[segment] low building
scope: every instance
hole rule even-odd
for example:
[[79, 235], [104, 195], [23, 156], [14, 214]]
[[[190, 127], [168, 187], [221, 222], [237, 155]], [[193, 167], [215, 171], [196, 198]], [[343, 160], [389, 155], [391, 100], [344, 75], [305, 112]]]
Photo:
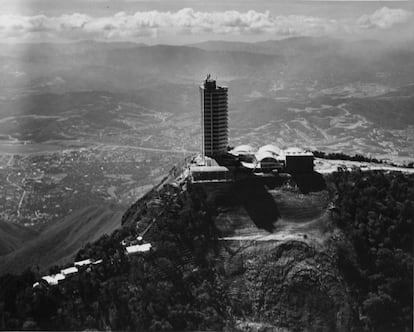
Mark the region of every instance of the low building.
[[74, 266], [77, 267], [85, 266], [86, 264], [86, 266], [91, 264], [93, 262], [89, 259], [84, 260], [75, 262], [74, 261]]
[[230, 182], [234, 182], [234, 177], [233, 172], [229, 170], [229, 168], [222, 166], [190, 166], [190, 178], [192, 183], [209, 183]]
[[65, 277], [66, 276], [72, 275], [78, 273], [78, 268], [73, 266], [74, 267], [71, 267], [61, 270], [61, 275], [62, 273]]
[[152, 247], [151, 243], [145, 243], [147, 244], [135, 245], [127, 247], [126, 248], [126, 252], [129, 256], [131, 254], [142, 253], [150, 251]]
[[265, 145], [259, 149], [255, 155], [257, 162], [256, 170], [257, 169], [261, 171], [266, 172], [279, 171], [283, 169], [285, 165], [285, 161], [283, 157], [280, 149], [273, 145]]
[[283, 151], [279, 148], [276, 146], [272, 144], [268, 144], [268, 145], [263, 146], [259, 148], [258, 153], [264, 152], [268, 152], [274, 155], [275, 156], [281, 156], [283, 153]]
[[[54, 286], [59, 284], [58, 283], [66, 278], [64, 274], [60, 273], [59, 273], [55, 275], [50, 275], [42, 277], [43, 280], [47, 282], [50, 286]], [[38, 283], [37, 283], [37, 285], [41, 285]]]
[[276, 159], [275, 156], [268, 152], [264, 152], [256, 154], [257, 162], [256, 170], [259, 170], [263, 172], [270, 172], [283, 169], [284, 165], [284, 164]]
[[49, 285], [53, 286], [58, 285], [58, 281], [52, 276], [45, 276], [41, 278], [46, 281]]
[[[249, 145], [240, 145], [229, 151], [230, 154], [238, 158], [239, 161], [250, 165], [255, 165], [256, 163], [255, 152], [254, 148]], [[248, 167], [251, 168], [253, 167]]]
[[287, 172], [291, 174], [306, 173], [312, 173], [314, 169], [314, 157], [312, 152], [297, 148], [290, 148], [283, 150], [272, 144], [268, 144], [259, 148], [256, 153], [250, 145], [240, 145], [229, 152], [238, 158], [242, 167], [250, 170], [256, 173], [259, 172], [266, 173], [283, 172]]
[[283, 151], [285, 162], [285, 168], [286, 172], [293, 174], [304, 173], [312, 173], [314, 170], [314, 156], [312, 152], [303, 150], [299, 148], [290, 148]]
[[54, 275], [55, 278], [58, 282], [63, 280], [65, 279], [65, 275], [61, 273], [57, 273], [59, 274]]
[[228, 152], [236, 156], [248, 154], [254, 155], [255, 151], [255, 150], [252, 146], [248, 145], [239, 145]]

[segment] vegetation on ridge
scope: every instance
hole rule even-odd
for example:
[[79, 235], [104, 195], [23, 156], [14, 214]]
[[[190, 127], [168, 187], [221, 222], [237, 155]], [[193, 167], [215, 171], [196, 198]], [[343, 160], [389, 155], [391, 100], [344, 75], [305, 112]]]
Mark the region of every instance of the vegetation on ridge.
[[[413, 265], [412, 240], [414, 177], [396, 173], [372, 172], [338, 172], [326, 177], [327, 185], [332, 197], [331, 219], [327, 217], [324, 221], [340, 228], [321, 250], [305, 241], [289, 241], [268, 246], [268, 253], [257, 248], [246, 252], [244, 263], [226, 259], [218, 242], [219, 232], [214, 223], [217, 210], [202, 191], [190, 186], [187, 191], [168, 185], [150, 192], [127, 212], [122, 228], [79, 251], [76, 259], [103, 259], [103, 264], [86, 268], [57, 286], [31, 289], [36, 277], [31, 271], [19, 276], [6, 275], [0, 278], [0, 329], [54, 329], [77, 330], [86, 328], [128, 330], [219, 330], [236, 328], [241, 321], [254, 321], [295, 331], [306, 328], [330, 331], [341, 327], [348, 330], [383, 331], [409, 331], [412, 326], [412, 269]], [[145, 241], [151, 242], [155, 249], [146, 255], [126, 256], [121, 241], [129, 237], [137, 237], [155, 218], [155, 222], [145, 235]], [[326, 321], [325, 317], [333, 317], [333, 321]], [[346, 318], [337, 318], [338, 312]], [[311, 328], [309, 322], [318, 324]], [[234, 268], [240, 276], [237, 280]]]
[[[10, 291], [5, 291], [4, 298], [9, 299], [3, 305], [3, 310], [0, 314], [4, 319], [5, 325], [0, 328], [15, 329], [24, 328], [25, 324], [32, 328], [78, 330], [84, 328], [142, 330], [188, 330], [223, 329], [227, 306], [221, 278], [215, 267], [216, 232], [212, 220], [212, 208], [206, 205], [201, 192], [197, 191], [183, 192], [170, 186], [153, 195], [158, 195], [164, 204], [161, 215], [157, 209], [144, 208], [140, 211], [138, 225], [144, 228], [157, 214], [157, 221], [146, 235], [146, 240], [155, 245], [155, 250], [146, 255], [127, 257], [120, 242], [130, 235], [138, 235], [135, 226], [126, 226], [109, 236], [104, 236], [95, 243], [87, 246], [78, 253], [77, 259], [88, 257], [103, 258], [103, 263], [92, 269], [81, 272], [57, 287], [35, 290], [32, 295], [31, 284], [34, 280], [33, 274], [29, 273], [23, 277], [4, 276], [1, 281], [6, 282], [13, 278], [19, 279], [19, 284]], [[24, 283], [27, 290], [22, 291]]]
[[353, 156], [351, 156], [341, 152], [333, 153], [327, 153], [320, 151], [315, 150], [313, 153], [315, 157], [320, 158], [338, 160], [345, 160], [363, 162], [383, 163], [383, 161], [375, 158], [372, 158], [366, 157], [360, 154], [356, 154]]
[[413, 325], [413, 283], [413, 256], [414, 186], [414, 176], [397, 173], [384, 174], [383, 172], [345, 172], [333, 173], [330, 178], [331, 188], [336, 196], [334, 214], [334, 219], [351, 241], [355, 254], [348, 251], [343, 247], [339, 247], [339, 254], [338, 265], [350, 285], [359, 304], [360, 317], [364, 323], [367, 330], [380, 331], [409, 331]]

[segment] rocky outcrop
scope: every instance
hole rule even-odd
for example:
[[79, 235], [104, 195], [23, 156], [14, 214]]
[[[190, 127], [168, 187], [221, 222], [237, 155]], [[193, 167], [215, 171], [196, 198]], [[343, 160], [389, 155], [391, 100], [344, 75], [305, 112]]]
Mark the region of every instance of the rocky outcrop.
[[347, 290], [347, 286], [336, 269], [334, 253], [327, 248], [319, 249], [305, 242], [293, 240], [280, 243], [257, 243], [247, 246], [231, 257], [227, 256], [228, 262], [226, 271], [229, 282], [229, 294], [236, 316], [243, 317], [253, 321], [269, 324], [275, 328], [285, 328], [290, 331], [350, 331], [355, 326], [356, 314], [353, 310], [353, 300]]

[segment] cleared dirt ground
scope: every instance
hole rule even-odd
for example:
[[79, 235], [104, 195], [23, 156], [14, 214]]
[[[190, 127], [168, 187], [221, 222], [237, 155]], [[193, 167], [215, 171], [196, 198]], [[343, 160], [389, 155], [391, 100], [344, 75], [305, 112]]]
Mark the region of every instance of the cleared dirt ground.
[[[227, 278], [229, 297], [233, 300], [234, 315], [239, 318], [236, 325], [243, 331], [256, 331], [264, 329], [272, 331], [316, 330], [321, 331], [348, 331], [350, 327], [354, 326], [357, 315], [353, 310], [353, 300], [348, 292], [347, 287], [336, 267], [336, 243], [343, 240], [342, 234], [332, 224], [328, 207], [330, 202], [329, 193], [321, 185], [319, 176], [314, 190], [304, 194], [292, 180], [280, 187], [248, 181], [235, 188], [232, 194], [231, 203], [220, 209], [215, 223], [221, 232], [223, 266]], [[299, 179], [304, 182], [310, 179]]]

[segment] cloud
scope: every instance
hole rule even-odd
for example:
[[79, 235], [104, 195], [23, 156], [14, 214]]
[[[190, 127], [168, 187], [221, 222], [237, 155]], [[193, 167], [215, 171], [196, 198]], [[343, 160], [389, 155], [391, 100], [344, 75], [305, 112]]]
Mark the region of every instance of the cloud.
[[359, 18], [358, 23], [361, 28], [370, 29], [374, 28], [385, 29], [389, 29], [395, 25], [406, 23], [411, 19], [413, 15], [411, 12], [401, 9], [391, 9], [387, 7], [384, 7], [376, 11], [370, 15], [364, 15]]
[[46, 36], [53, 35], [57, 37], [73, 39], [85, 37], [94, 37], [104, 39], [133, 39], [142, 36], [154, 36], [160, 33], [164, 34], [169, 33], [194, 34], [201, 33], [224, 34], [251, 34], [270, 33], [281, 36], [292, 35], [307, 35], [324, 34], [337, 28], [335, 22], [315, 17], [297, 15], [285, 16], [272, 16], [269, 11], [259, 12], [252, 10], [242, 13], [237, 11], [207, 12], [195, 11], [189, 7], [175, 12], [166, 12], [154, 11], [138, 12], [132, 15], [121, 12], [109, 17], [93, 17], [79, 13], [54, 17], [47, 17], [43, 15], [31, 16], [5, 15], [0, 16], [0, 35], [4, 38], [24, 38], [34, 34]]
[[233, 10], [217, 12], [208, 12], [196, 11], [190, 8], [185, 8], [175, 12], [151, 11], [143, 11], [132, 14], [120, 12], [111, 16], [94, 17], [79, 13], [69, 14], [53, 17], [42, 15], [29, 16], [15, 15], [0, 15], [0, 38], [4, 40], [69, 40], [86, 39], [109, 40], [138, 40], [154, 38], [162, 36], [218, 35], [243, 36], [266, 34], [275, 37], [307, 35], [308, 36], [315, 36], [354, 32], [358, 30], [371, 29], [389, 29], [399, 23], [404, 23], [412, 17], [412, 13], [401, 9], [390, 9], [385, 7], [369, 15], [365, 15], [353, 21], [336, 20], [319, 17], [300, 15], [274, 16], [269, 11], [261, 12], [252, 10], [245, 12], [241, 12]]

